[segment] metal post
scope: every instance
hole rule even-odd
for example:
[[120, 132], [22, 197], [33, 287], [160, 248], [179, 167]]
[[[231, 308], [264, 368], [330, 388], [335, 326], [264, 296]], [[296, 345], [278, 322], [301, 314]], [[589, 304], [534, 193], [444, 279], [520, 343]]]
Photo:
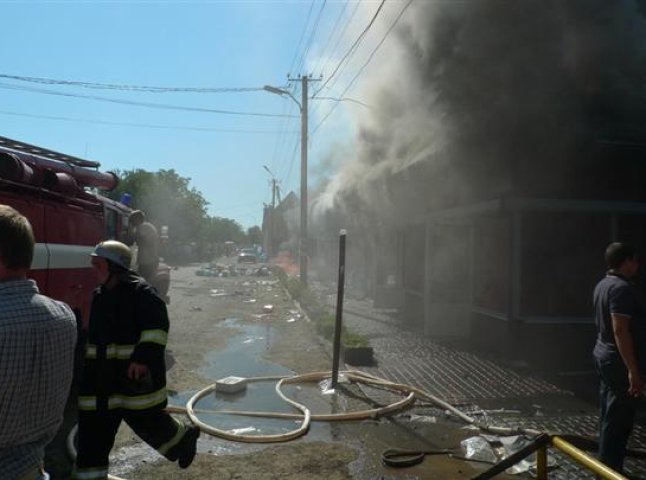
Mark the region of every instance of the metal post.
[[272, 257], [276, 252], [274, 247], [275, 243], [274, 236], [275, 238], [275, 213], [276, 203], [277, 181], [274, 175], [270, 169], [264, 164], [263, 167], [271, 177], [272, 195], [271, 210], [269, 210], [269, 216], [268, 237], [269, 239], [266, 246], [267, 248], [267, 254]]
[[502, 473], [508, 468], [514, 465], [541, 448], [545, 447], [550, 441], [549, 435], [542, 433], [531, 442], [516, 452], [512, 454], [478, 475], [471, 477], [471, 480], [489, 480]]
[[559, 437], [556, 436], [551, 439], [553, 446], [574, 460], [581, 465], [590, 470], [595, 474], [600, 477], [607, 480], [628, 480], [628, 478], [607, 466], [595, 458], [591, 457], [581, 450], [568, 442]]
[[301, 183], [300, 190], [301, 196], [300, 229], [300, 280], [303, 285], [307, 285], [308, 263], [307, 222], [308, 206], [307, 177], [308, 124], [308, 76], [304, 75], [301, 79], [302, 85], [301, 124]]
[[[303, 285], [307, 286], [309, 248], [307, 223], [308, 207], [307, 178], [308, 132], [308, 83], [319, 79], [312, 79], [307, 74], [300, 77], [302, 88], [302, 98], [300, 103], [296, 99], [289, 91], [279, 88], [266, 85], [262, 88], [270, 93], [289, 96], [299, 107], [301, 115], [301, 183], [300, 192], [301, 196], [300, 215], [299, 254], [300, 280]], [[296, 80], [288, 77], [289, 81]]]
[[272, 175], [272, 205], [270, 215], [269, 234], [270, 238], [268, 255], [272, 256], [276, 254], [275, 243], [275, 206], [276, 180]]
[[548, 471], [547, 458], [547, 446], [543, 446], [536, 451], [536, 476], [537, 480], [548, 480], [547, 469]]
[[340, 232], [339, 245], [339, 259], [338, 282], [336, 317], [333, 346], [333, 356], [332, 379], [331, 388], [335, 389], [338, 382], [338, 378], [340, 355], [341, 338], [342, 328], [342, 319], [344, 292], [345, 270], [346, 230], [342, 229]]

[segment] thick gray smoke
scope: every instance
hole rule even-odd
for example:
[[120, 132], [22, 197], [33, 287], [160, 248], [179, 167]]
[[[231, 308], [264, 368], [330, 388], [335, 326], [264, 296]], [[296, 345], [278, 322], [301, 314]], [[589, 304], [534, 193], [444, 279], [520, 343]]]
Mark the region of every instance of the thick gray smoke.
[[359, 132], [351, 155], [317, 198], [312, 199], [315, 217], [335, 224], [383, 227], [425, 212], [508, 194], [561, 196], [596, 188], [593, 162], [600, 157], [598, 145], [638, 143], [644, 132], [635, 126], [637, 118], [644, 118], [646, 26], [643, 7], [638, 1], [578, 0], [457, 0], [442, 2], [414, 2], [388, 40], [390, 50], [362, 87], [362, 100], [374, 107], [358, 119]]

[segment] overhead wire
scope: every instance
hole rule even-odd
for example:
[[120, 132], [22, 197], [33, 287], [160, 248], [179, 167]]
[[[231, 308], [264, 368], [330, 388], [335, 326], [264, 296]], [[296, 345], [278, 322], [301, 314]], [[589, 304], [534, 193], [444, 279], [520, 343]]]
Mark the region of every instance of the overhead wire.
[[281, 126], [278, 135], [274, 144], [273, 155], [271, 161], [269, 161], [272, 171], [276, 172], [276, 174], [279, 178], [279, 172], [283, 169], [281, 165], [287, 162], [286, 155], [287, 146], [289, 142], [290, 134], [298, 136], [300, 131], [293, 123], [297, 122], [296, 118], [300, 118], [300, 115], [291, 115], [295, 107], [295, 103], [291, 101], [283, 102], [283, 113], [289, 115], [281, 120]]
[[327, 119], [343, 99], [345, 94], [351, 87], [367, 66], [372, 60], [376, 53], [383, 44], [388, 36], [394, 28], [414, 0], [409, 0], [401, 10], [380, 41], [370, 54], [362, 66], [339, 96], [339, 98], [330, 110], [312, 131], [311, 134], [313, 135]]
[[[306, 61], [315, 37], [318, 31], [323, 11], [328, 0], [324, 0], [321, 4], [302, 55], [298, 66], [297, 71], [301, 71]], [[284, 182], [287, 186], [291, 176], [296, 155], [296, 151], [300, 141], [300, 136], [295, 139], [294, 146]], [[306, 72], [302, 73], [306, 75]]]
[[371, 28], [382, 9], [386, 0], [382, 0], [370, 21], [354, 42], [338, 63], [331, 75], [327, 77], [325, 81], [315, 93], [314, 96], [315, 96], [326, 87], [328, 83], [332, 80], [339, 71], [342, 66], [356, 51], [367, 33]]
[[[305, 63], [308, 54], [319, 26], [321, 17], [326, 4], [328, 0], [323, 0], [323, 1], [319, 10], [309, 37], [308, 42], [307, 42], [298, 67], [296, 72], [301, 72]], [[304, 71], [303, 74], [307, 74]]]
[[288, 186], [292, 176], [293, 168], [297, 154], [298, 147], [300, 144], [300, 134], [295, 140], [289, 165], [285, 178], [284, 185]]
[[[321, 69], [321, 78], [323, 78], [324, 73], [334, 57], [343, 38], [345, 38], [345, 33], [355, 17], [360, 5], [360, 2], [355, 2], [354, 8], [347, 19], [346, 19], [344, 24], [336, 39], [336, 41], [328, 56], [329, 58], [325, 61], [325, 65]], [[315, 116], [319, 109], [319, 104], [314, 103], [310, 111], [311, 115]], [[331, 89], [338, 79], [337, 76], [332, 82], [328, 88]], [[345, 12], [350, 2], [347, 1], [342, 12]], [[311, 97], [316, 99], [316, 93]], [[322, 57], [326, 54], [324, 53]]]
[[[349, 3], [350, 2], [346, 1], [343, 7], [340, 11], [333, 26], [323, 49], [321, 50], [320, 59], [313, 70], [313, 72], [318, 71], [324, 58], [329, 46], [332, 39], [335, 35], [340, 24], [342, 18], [344, 14], [347, 9]], [[322, 71], [320, 73], [322, 76]]]
[[85, 119], [61, 116], [41, 115], [10, 111], [0, 110], [0, 115], [5, 115], [40, 119], [82, 123], [106, 125], [131, 127], [142, 128], [197, 131], [212, 132], [234, 133], [257, 134], [275, 134], [280, 132], [280, 130], [256, 130], [234, 129], [223, 129], [207, 127], [199, 127], [172, 125], [150, 124], [143, 124], [128, 122], [116, 122], [92, 119]]
[[[333, 60], [331, 60], [335, 55], [341, 42], [345, 37], [345, 33], [351, 24], [357, 12], [361, 2], [356, 2], [355, 6], [350, 15], [338, 37], [336, 42], [329, 56], [331, 58], [326, 63], [324, 70], [327, 70], [328, 64]], [[333, 80], [329, 88], [331, 89], [338, 79], [336, 76]], [[317, 109], [315, 105], [313, 114]], [[321, 88], [316, 93], [320, 92]]]
[[370, 105], [365, 103], [359, 100], [347, 97], [340, 98], [334, 97], [312, 97], [312, 99], [325, 100], [329, 100], [337, 102], [346, 101], [352, 102], [363, 106], [370, 109], [374, 108]]
[[0, 78], [24, 82], [51, 85], [75, 86], [93, 89], [115, 90], [160, 93], [221, 93], [262, 91], [263, 87], [244, 87], [224, 88], [202, 87], [168, 87], [137, 85], [119, 84], [90, 82], [71, 80], [66, 80], [37, 77], [13, 75], [0, 73]]
[[[315, 33], [318, 27], [325, 2], [323, 4], [319, 10], [317, 17], [313, 25], [312, 30], [304, 47], [301, 54], [299, 55], [303, 41], [307, 32], [315, 3], [315, 0], [312, 0], [309, 7], [307, 17], [296, 49], [289, 70], [290, 73], [294, 72], [294, 67], [298, 65], [297, 71], [301, 69], [304, 62], [304, 59], [308, 52]], [[282, 121], [281, 132], [276, 140], [273, 157], [271, 162], [272, 170], [277, 171], [282, 170], [275, 166], [282, 164], [281, 158], [283, 158], [288, 136], [287, 137], [288, 127], [295, 120], [291, 119]], [[287, 87], [293, 93], [295, 93], [297, 81]], [[292, 102], [288, 102], [288, 111], [290, 115], [293, 110], [294, 106]]]
[[[270, 163], [274, 172], [276, 169], [276, 165], [280, 162], [280, 158], [285, 145], [288, 128], [294, 120], [285, 118], [281, 123], [280, 132], [277, 137], [274, 146], [274, 150], [273, 157]], [[288, 71], [288, 79], [290, 73], [292, 73], [297, 62], [300, 62], [299, 53], [309, 25], [315, 2], [315, 0], [312, 0], [309, 7], [306, 19], [304, 23], [303, 28]], [[283, 107], [283, 114], [287, 108], [290, 115], [293, 110], [293, 105], [289, 101], [287, 105]], [[287, 86], [287, 90], [295, 91], [294, 83]]]
[[14, 90], [58, 96], [88, 99], [119, 104], [151, 108], [188, 111], [243, 116], [276, 117], [285, 117], [285, 115], [277, 114], [254, 112], [247, 112], [217, 109], [212, 109], [200, 107], [194, 107], [148, 102], [143, 102], [90, 95], [77, 94], [66, 92], [60, 92], [46, 89], [8, 84], [0, 82], [0, 88]]
[[[279, 179], [280, 177], [280, 172], [285, 168], [282, 166], [287, 164], [289, 160], [287, 158], [288, 144], [291, 144], [290, 140], [293, 135], [299, 137], [300, 129], [293, 124], [297, 121], [292, 118], [286, 118], [281, 121], [281, 127], [279, 135], [276, 140], [274, 146], [273, 155], [270, 162], [271, 169]], [[294, 102], [284, 102], [283, 107], [283, 113], [292, 113], [295, 107]]]
[[[335, 70], [326, 80], [316, 92], [312, 96], [313, 99], [320, 98], [324, 98], [318, 96], [322, 90], [326, 88], [332, 90], [341, 76], [336, 75], [339, 71], [342, 62], [339, 62]], [[361, 2], [356, 2], [355, 6], [349, 18], [339, 36], [332, 52], [331, 58], [333, 58], [334, 53], [339, 45], [340, 41], [344, 38], [345, 32], [352, 22], [358, 11]], [[351, 48], [346, 53], [348, 63], [356, 51], [357, 51], [359, 43], [359, 38], [366, 34], [370, 27], [370, 23], [364, 29]], [[320, 108], [320, 104], [315, 103], [311, 111], [312, 115], [316, 115]], [[379, 7], [371, 20], [373, 23], [379, 13]]]
[[[360, 5], [360, 2], [357, 1], [350, 15], [345, 23], [343, 28], [339, 34], [336, 41], [334, 46], [331, 51], [330, 55], [330, 59], [335, 57], [334, 55], [338, 48], [342, 39], [343, 39], [348, 28], [355, 16], [357, 12]], [[332, 60], [328, 60], [325, 65], [326, 69], [328, 64]]]
[[312, 0], [310, 6], [304, 26], [293, 58], [289, 68], [289, 73], [293, 72], [293, 69], [296, 64], [296, 60], [298, 57], [298, 53], [300, 50], [301, 45], [306, 32], [313, 9], [315, 1], [316, 0]]

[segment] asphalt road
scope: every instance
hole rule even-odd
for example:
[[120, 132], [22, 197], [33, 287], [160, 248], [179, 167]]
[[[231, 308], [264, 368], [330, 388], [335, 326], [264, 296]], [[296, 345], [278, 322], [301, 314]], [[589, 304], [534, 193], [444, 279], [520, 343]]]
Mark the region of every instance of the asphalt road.
[[[338, 422], [313, 422], [306, 434], [297, 439], [279, 443], [235, 442], [203, 433], [198, 441], [198, 453], [191, 467], [185, 471], [167, 461], [135, 436], [125, 425], [121, 428], [111, 456], [111, 474], [130, 480], [198, 479], [287, 480], [306, 479], [311, 480], [436, 479], [457, 480], [470, 478], [489, 466], [482, 463], [468, 462], [446, 454], [426, 456], [421, 463], [405, 468], [388, 467], [381, 462], [384, 449], [399, 448], [428, 450], [449, 449], [461, 457], [460, 441], [472, 435], [460, 422], [427, 405], [416, 404], [415, 408], [384, 417]], [[222, 262], [227, 274], [212, 276], [225, 270], [205, 269], [203, 265], [185, 266], [172, 270], [169, 311], [171, 326], [167, 350], [169, 403], [181, 407], [198, 391], [227, 376], [248, 378], [330, 371], [332, 367], [332, 345], [318, 335], [315, 328], [272, 275], [266, 276], [258, 264], [238, 265], [233, 258]], [[324, 383], [291, 386], [288, 394], [309, 406], [313, 413], [336, 413], [374, 408], [383, 405], [384, 392], [345, 384], [331, 394]], [[249, 383], [246, 392], [237, 395], [209, 394], [195, 406], [200, 409], [293, 412], [293, 408], [276, 398], [274, 382]], [[280, 420], [209, 414], [199, 415], [201, 420], [220, 429], [245, 432], [251, 435], [278, 435], [297, 428], [302, 420]], [[188, 418], [180, 413], [177, 418], [188, 423]], [[495, 478], [524, 478], [504, 475]], [[396, 400], [402, 395], [392, 394]]]

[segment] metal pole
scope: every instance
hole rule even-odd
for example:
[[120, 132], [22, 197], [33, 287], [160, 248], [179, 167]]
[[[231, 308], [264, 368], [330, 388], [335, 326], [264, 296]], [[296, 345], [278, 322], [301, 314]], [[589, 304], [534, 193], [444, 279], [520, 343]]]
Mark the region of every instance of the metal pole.
[[537, 480], [548, 480], [547, 469], [548, 469], [547, 465], [547, 446], [543, 446], [536, 451], [536, 476]]
[[502, 460], [485, 471], [475, 476], [471, 477], [471, 480], [489, 480], [502, 473], [508, 468], [514, 465], [541, 448], [545, 447], [550, 441], [549, 435], [543, 433], [541, 434], [521, 449]]
[[274, 246], [275, 242], [274, 238], [275, 232], [275, 207], [276, 179], [272, 176], [272, 204], [270, 216], [270, 221], [269, 228], [270, 232], [269, 251], [267, 252], [269, 256], [273, 256], [276, 252]]
[[338, 382], [338, 378], [340, 355], [341, 338], [342, 328], [342, 319], [344, 292], [345, 270], [346, 229], [340, 230], [339, 247], [339, 259], [338, 282], [336, 317], [333, 346], [333, 356], [332, 379], [331, 388], [335, 389]]
[[301, 79], [302, 85], [301, 124], [301, 184], [300, 188], [301, 198], [300, 227], [300, 280], [303, 285], [307, 285], [308, 264], [307, 237], [307, 215], [308, 203], [307, 180], [307, 164], [308, 134], [308, 76], [304, 75]]
[[554, 436], [551, 440], [553, 446], [601, 478], [609, 480], [629, 480], [625, 476], [617, 472], [596, 459], [588, 455], [578, 448], [568, 442], [557, 436]]

